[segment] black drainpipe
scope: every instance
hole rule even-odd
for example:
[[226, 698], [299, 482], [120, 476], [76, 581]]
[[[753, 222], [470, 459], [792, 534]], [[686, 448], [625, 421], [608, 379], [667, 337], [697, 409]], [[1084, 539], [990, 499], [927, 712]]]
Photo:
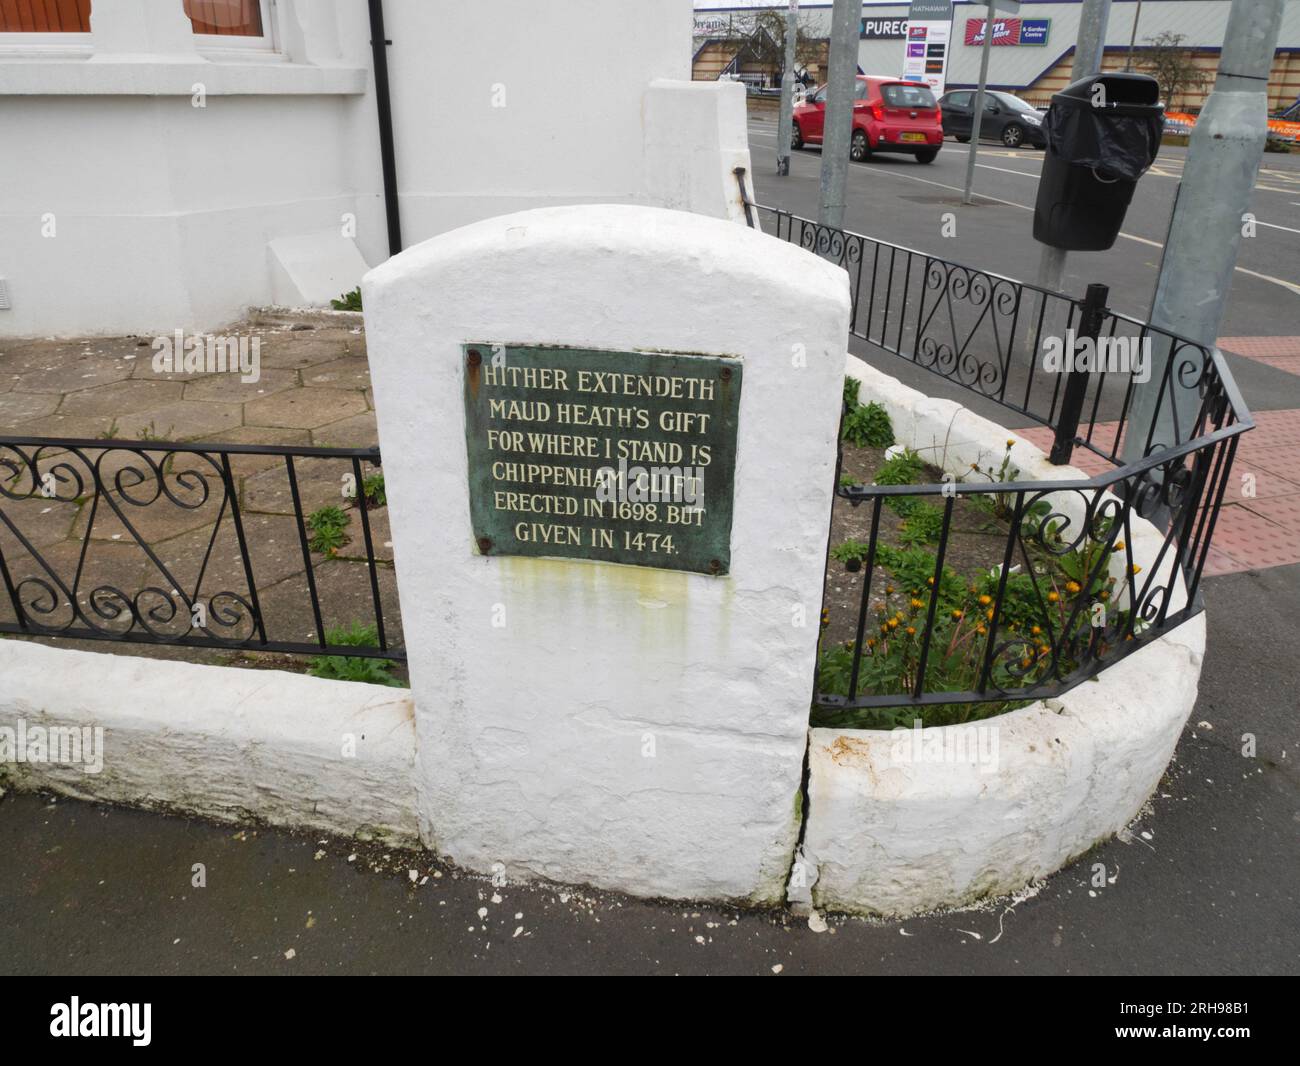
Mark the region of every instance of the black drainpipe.
[[402, 249], [391, 105], [389, 87], [386, 48], [392, 42], [385, 38], [382, 0], [368, 0], [375, 87], [377, 100], [386, 220], [390, 255], [397, 255]]

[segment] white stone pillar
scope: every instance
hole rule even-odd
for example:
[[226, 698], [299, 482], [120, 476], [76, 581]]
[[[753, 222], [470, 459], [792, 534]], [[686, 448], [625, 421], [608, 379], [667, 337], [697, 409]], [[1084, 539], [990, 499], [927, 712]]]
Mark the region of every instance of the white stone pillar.
[[[791, 245], [729, 222], [659, 208], [599, 205], [542, 209], [491, 219], [430, 239], [372, 270], [361, 284], [417, 724], [417, 784], [425, 843], [468, 868], [665, 896], [780, 900], [798, 830], [798, 800], [813, 679], [849, 310], [845, 272]], [[596, 561], [479, 554], [467, 480], [467, 347], [498, 344], [726, 356], [741, 365], [729, 563], [722, 575]]]
[[745, 224], [746, 218], [736, 167], [745, 169], [745, 189], [752, 195], [752, 166], [749, 150], [744, 86], [737, 82], [701, 82], [655, 79], [647, 89], [643, 106], [647, 190], [652, 202], [660, 206], [706, 214]]

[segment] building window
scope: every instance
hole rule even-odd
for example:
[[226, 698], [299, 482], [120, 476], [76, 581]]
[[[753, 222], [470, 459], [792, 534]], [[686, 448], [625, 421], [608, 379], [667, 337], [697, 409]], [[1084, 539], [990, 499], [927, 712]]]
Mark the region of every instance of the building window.
[[191, 22], [194, 34], [198, 37], [200, 47], [272, 48], [270, 0], [183, 0], [184, 12]]
[[17, 33], [47, 34], [89, 33], [91, 0], [0, 0], [0, 34]]

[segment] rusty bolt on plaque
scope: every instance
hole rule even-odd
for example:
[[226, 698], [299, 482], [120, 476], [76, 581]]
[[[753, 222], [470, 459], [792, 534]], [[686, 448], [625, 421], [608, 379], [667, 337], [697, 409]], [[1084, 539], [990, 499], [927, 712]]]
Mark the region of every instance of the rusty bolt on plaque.
[[720, 561], [716, 559], [711, 559], [708, 565], [710, 573], [716, 574], [720, 572], [722, 567]]
[[491, 538], [485, 537], [479, 537], [477, 542], [480, 552], [485, 555], [490, 553], [493, 545]]
[[478, 367], [482, 361], [481, 353], [476, 349], [471, 349], [468, 353], [468, 365], [471, 367]]
[[720, 377], [722, 381], [729, 382], [732, 377], [732, 371], [730, 367], [725, 367], [720, 370]]

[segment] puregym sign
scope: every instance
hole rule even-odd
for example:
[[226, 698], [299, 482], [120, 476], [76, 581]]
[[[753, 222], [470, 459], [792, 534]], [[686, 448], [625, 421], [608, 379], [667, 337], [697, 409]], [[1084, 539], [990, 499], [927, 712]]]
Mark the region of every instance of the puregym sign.
[[906, 35], [907, 17], [901, 18], [865, 18], [861, 19], [860, 34], [860, 39], [903, 39]]

